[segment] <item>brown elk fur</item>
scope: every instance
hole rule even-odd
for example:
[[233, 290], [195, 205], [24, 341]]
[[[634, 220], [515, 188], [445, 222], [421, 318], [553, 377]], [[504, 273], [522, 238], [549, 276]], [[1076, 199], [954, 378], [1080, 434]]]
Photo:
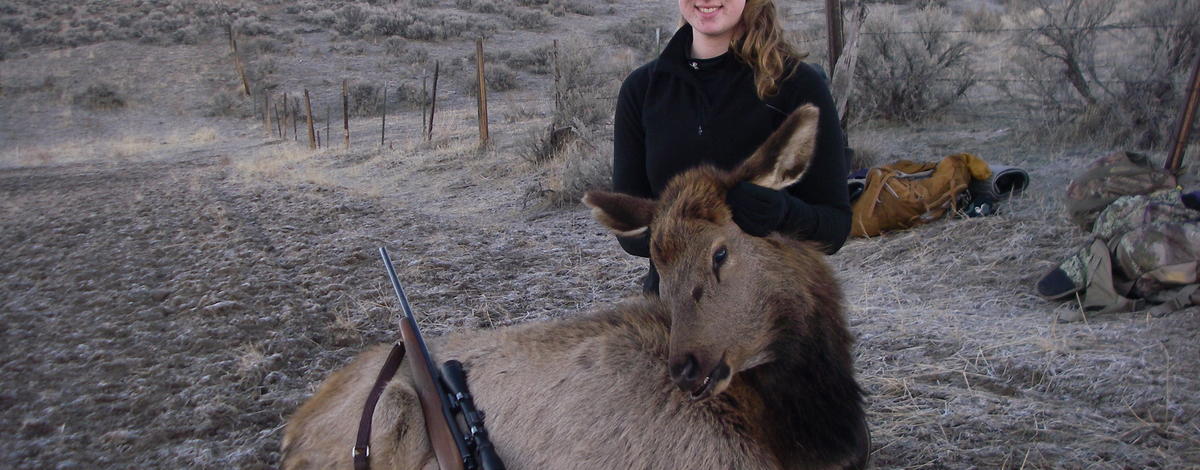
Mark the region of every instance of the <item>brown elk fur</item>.
[[[811, 150], [805, 155], [755, 155], [746, 164], [759, 166], [757, 173], [698, 168], [677, 176], [657, 202], [592, 192], [585, 199], [603, 223], [619, 233], [650, 229], [652, 256], [662, 275], [661, 296], [640, 297], [575, 318], [539, 322], [497, 330], [463, 332], [429, 340], [434, 356], [464, 362], [477, 405], [487, 413], [487, 427], [497, 450], [509, 469], [649, 469], [672, 468], [754, 469], [865, 468], [870, 444], [859, 389], [853, 375], [850, 337], [841, 308], [841, 293], [833, 274], [813, 244], [776, 235], [762, 238], [746, 235], [733, 224], [724, 200], [727, 189], [745, 178], [782, 184], [799, 179]], [[289, 422], [283, 441], [284, 469], [351, 468], [350, 453], [362, 404], [387, 353], [386, 346], [369, 350], [329, 378]], [[371, 446], [374, 469], [436, 469], [407, 365], [386, 387], [375, 414]], [[802, 109], [777, 132], [783, 141], [811, 139], [816, 115]], [[671, 365], [689, 358], [703, 381], [686, 378]]]

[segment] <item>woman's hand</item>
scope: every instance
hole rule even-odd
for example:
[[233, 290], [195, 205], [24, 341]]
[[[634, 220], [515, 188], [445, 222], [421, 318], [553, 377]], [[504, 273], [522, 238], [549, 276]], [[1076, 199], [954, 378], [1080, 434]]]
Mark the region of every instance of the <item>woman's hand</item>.
[[727, 201], [733, 211], [733, 220], [745, 232], [750, 235], [762, 237], [779, 228], [787, 218], [791, 196], [782, 191], [763, 187], [747, 182], [740, 182], [727, 192]]

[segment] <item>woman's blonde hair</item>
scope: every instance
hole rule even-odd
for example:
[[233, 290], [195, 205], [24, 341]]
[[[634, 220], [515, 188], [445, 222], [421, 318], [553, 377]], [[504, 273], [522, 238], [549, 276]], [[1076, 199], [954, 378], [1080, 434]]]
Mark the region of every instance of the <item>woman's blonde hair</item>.
[[778, 93], [779, 83], [793, 73], [798, 62], [807, 55], [798, 52], [787, 40], [777, 14], [773, 0], [746, 0], [740, 25], [733, 38], [731, 48], [740, 59], [750, 65], [755, 75], [756, 92], [761, 100]]

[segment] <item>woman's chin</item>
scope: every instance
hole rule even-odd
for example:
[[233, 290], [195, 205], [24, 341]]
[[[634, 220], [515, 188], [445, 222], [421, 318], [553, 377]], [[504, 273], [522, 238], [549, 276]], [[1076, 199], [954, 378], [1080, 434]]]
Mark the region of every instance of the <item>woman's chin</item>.
[[707, 36], [723, 36], [727, 35], [732, 31], [735, 24], [728, 24], [728, 22], [720, 21], [713, 21], [701, 20], [690, 23], [694, 34], [701, 34]]

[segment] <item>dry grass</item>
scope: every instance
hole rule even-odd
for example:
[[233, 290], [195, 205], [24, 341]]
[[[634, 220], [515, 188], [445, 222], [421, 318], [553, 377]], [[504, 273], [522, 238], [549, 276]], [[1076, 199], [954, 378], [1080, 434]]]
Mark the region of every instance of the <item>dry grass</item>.
[[[914, 230], [850, 243], [832, 259], [844, 280], [853, 328], [859, 336], [858, 363], [869, 398], [877, 467], [963, 467], [968, 464], [982, 468], [1090, 468], [1117, 459], [1137, 467], [1162, 466], [1182, 468], [1199, 456], [1176, 437], [1197, 433], [1178, 424], [1196, 404], [1182, 406], [1177, 390], [1200, 387], [1195, 377], [1180, 373], [1179, 355], [1196, 354], [1195, 344], [1167, 346], [1160, 337], [1170, 327], [1137, 314], [1094, 318], [1083, 324], [1056, 324], [1052, 306], [1032, 293], [1037, 277], [1086, 236], [1060, 220], [1063, 169], [1082, 164], [1085, 158], [1058, 155], [1067, 161], [1034, 170], [1035, 189], [1004, 204], [1001, 216], [942, 221]], [[1194, 309], [1177, 320], [1195, 322]], [[1074, 308], [1070, 302], [1058, 308]]]
[[[490, 179], [510, 174], [518, 159], [514, 152], [498, 157], [491, 148], [479, 148], [475, 127], [475, 109], [459, 109], [440, 110], [437, 117], [438, 124], [433, 141], [428, 142], [407, 128], [390, 138], [387, 147], [378, 147], [378, 123], [365, 120], [351, 123], [355, 142], [348, 152], [339, 145], [314, 151], [308, 149], [305, 144], [288, 141], [261, 148], [235, 159], [234, 168], [249, 182], [287, 182], [295, 184], [311, 184], [367, 197], [390, 197], [396, 193], [396, 188], [411, 186], [413, 181], [422, 181], [430, 191], [452, 194], [457, 189], [486, 183]], [[429, 182], [426, 172], [454, 172], [452, 177]], [[497, 122], [493, 127], [502, 140], [507, 129]], [[362, 123], [374, 135], [362, 133]], [[526, 126], [523, 121], [512, 125], [519, 127]], [[366, 142], [358, 139], [372, 139]]]
[[567, 142], [555, 153], [553, 158], [545, 162], [545, 167], [540, 170], [544, 172], [544, 184], [530, 190], [529, 196], [537, 196], [550, 207], [566, 207], [578, 204], [586, 191], [596, 189], [604, 190], [611, 189], [612, 158], [611, 143], [599, 140], [594, 136], [582, 135]]
[[315, 163], [316, 159], [325, 155], [339, 155], [338, 150], [328, 150], [323, 152], [309, 150], [306, 145], [285, 142], [280, 145], [264, 148], [244, 157], [236, 159], [233, 164], [234, 169], [242, 174], [259, 180], [280, 181], [289, 181], [293, 183], [306, 183], [328, 188], [340, 187], [340, 179]]
[[217, 129], [210, 127], [204, 127], [193, 131], [181, 131], [161, 136], [127, 135], [107, 140], [91, 141], [76, 141], [51, 145], [30, 147], [16, 146], [0, 152], [0, 167], [17, 167], [55, 165], [97, 161], [122, 162], [159, 160], [180, 151], [212, 144], [218, 137]]
[[266, 356], [262, 350], [261, 346], [255, 343], [247, 343], [237, 349], [236, 371], [238, 375], [244, 378], [250, 378], [261, 374], [261, 367], [265, 364]]
[[395, 37], [421, 41], [445, 41], [451, 39], [489, 35], [498, 30], [499, 26], [494, 21], [468, 17], [457, 13], [447, 13], [435, 11], [427, 6], [386, 4], [376, 5], [368, 3], [348, 2], [333, 6], [326, 2], [307, 1], [295, 6], [301, 20], [315, 27], [332, 29], [345, 39], [365, 39]]

